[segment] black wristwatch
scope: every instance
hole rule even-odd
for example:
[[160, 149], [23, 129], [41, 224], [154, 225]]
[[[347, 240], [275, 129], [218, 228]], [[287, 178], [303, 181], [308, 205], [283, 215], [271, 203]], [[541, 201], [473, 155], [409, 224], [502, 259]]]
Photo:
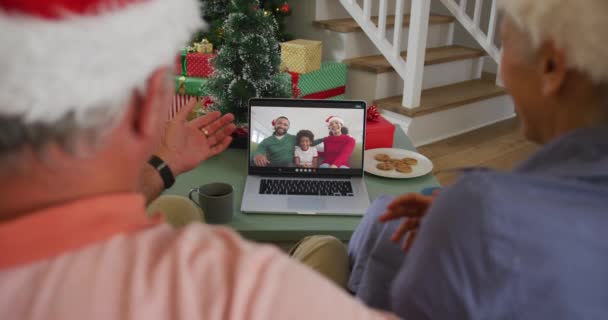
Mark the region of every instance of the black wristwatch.
[[148, 163], [158, 171], [164, 183], [164, 188], [167, 189], [171, 187], [175, 183], [175, 178], [171, 170], [167, 164], [162, 159], [155, 155], [154, 155], [149, 159]]

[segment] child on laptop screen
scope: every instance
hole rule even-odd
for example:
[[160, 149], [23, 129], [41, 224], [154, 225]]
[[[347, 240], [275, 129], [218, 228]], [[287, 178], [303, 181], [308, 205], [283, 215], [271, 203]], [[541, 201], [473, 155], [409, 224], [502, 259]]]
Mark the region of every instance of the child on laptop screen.
[[318, 153], [316, 147], [312, 146], [314, 139], [314, 134], [309, 130], [300, 130], [296, 136], [296, 144], [294, 154], [294, 162], [297, 167], [314, 168], [318, 167]]

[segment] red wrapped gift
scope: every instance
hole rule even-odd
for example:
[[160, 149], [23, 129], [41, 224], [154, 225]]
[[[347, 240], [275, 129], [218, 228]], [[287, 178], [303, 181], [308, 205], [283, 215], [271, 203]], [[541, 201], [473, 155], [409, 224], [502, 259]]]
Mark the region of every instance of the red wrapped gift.
[[213, 74], [214, 70], [213, 66], [210, 61], [216, 55], [212, 53], [188, 53], [184, 51], [177, 58], [177, 64], [178, 74], [191, 77], [209, 77]]
[[368, 120], [366, 123], [365, 149], [386, 148], [393, 148], [395, 126], [380, 115], [373, 120]]

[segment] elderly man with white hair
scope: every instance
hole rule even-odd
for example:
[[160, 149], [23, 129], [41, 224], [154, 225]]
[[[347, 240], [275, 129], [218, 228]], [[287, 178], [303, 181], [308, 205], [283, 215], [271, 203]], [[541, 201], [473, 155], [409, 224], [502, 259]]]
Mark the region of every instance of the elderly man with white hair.
[[[407, 195], [393, 199], [385, 198], [373, 205], [351, 241], [352, 272], [349, 287], [358, 296], [372, 306], [389, 309], [408, 319], [605, 319], [608, 314], [608, 248], [606, 237], [608, 222], [608, 31], [608, 0], [499, 0], [503, 13], [501, 75], [506, 88], [513, 97], [526, 137], [544, 147], [509, 173], [486, 170], [469, 170], [452, 186], [444, 189], [435, 197]], [[390, 240], [411, 248], [404, 254], [400, 246]], [[395, 219], [407, 217], [403, 224]], [[407, 232], [408, 240], [399, 241]]]
[[[0, 0], [0, 232], [0, 319], [323, 319], [395, 319], [391, 315], [369, 309], [317, 273], [282, 254], [278, 249], [247, 242], [229, 229], [194, 223], [176, 231], [157, 218], [149, 219], [145, 213], [145, 193], [150, 199], [172, 183], [173, 176], [224, 150], [229, 143], [233, 116], [214, 113], [187, 123], [186, 115], [192, 103], [163, 129], [173, 90], [170, 69], [177, 52], [201, 24], [198, 0]], [[154, 153], [151, 165], [145, 162]]]

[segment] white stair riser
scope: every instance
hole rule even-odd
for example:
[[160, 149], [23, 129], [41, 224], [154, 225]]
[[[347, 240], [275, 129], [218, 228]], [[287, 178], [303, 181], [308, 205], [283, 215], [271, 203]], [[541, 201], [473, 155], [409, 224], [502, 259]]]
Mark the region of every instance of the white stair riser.
[[483, 100], [466, 105], [417, 117], [411, 118], [388, 111], [382, 111], [383, 116], [388, 120], [396, 124], [401, 126], [416, 147], [428, 144], [455, 136], [511, 118], [515, 116], [512, 99], [506, 95]]
[[[351, 17], [338, 0], [316, 0], [315, 20], [319, 21], [322, 20], [327, 20], [349, 18]], [[395, 6], [396, 0], [386, 0], [387, 8], [387, 15], [394, 15], [395, 11]], [[371, 15], [375, 16], [379, 15], [379, 1], [372, 0]], [[411, 3], [409, 0], [405, 0], [404, 5], [404, 13], [410, 12]], [[358, 1], [362, 9], [363, 7], [363, 1]], [[314, 2], [309, 0], [298, 0], [301, 1], [305, 1]]]
[[[347, 78], [347, 89], [346, 93], [349, 98], [371, 102], [376, 100], [403, 94], [404, 83], [398, 74], [394, 71], [377, 74], [377, 73], [349, 68]], [[425, 66], [423, 82], [423, 90], [432, 88], [475, 79], [481, 77], [479, 65], [480, 63], [480, 58], [475, 58]]]
[[[352, 58], [379, 54], [381, 53], [363, 32], [341, 33], [321, 29], [317, 28], [317, 30], [311, 33], [319, 40], [323, 41], [323, 60], [341, 61]], [[439, 25], [430, 25], [428, 33], [427, 48], [449, 45], [449, 24], [441, 24]], [[404, 29], [404, 35], [402, 43], [402, 51], [407, 50], [408, 28]], [[393, 32], [387, 32], [387, 39], [392, 39]]]

